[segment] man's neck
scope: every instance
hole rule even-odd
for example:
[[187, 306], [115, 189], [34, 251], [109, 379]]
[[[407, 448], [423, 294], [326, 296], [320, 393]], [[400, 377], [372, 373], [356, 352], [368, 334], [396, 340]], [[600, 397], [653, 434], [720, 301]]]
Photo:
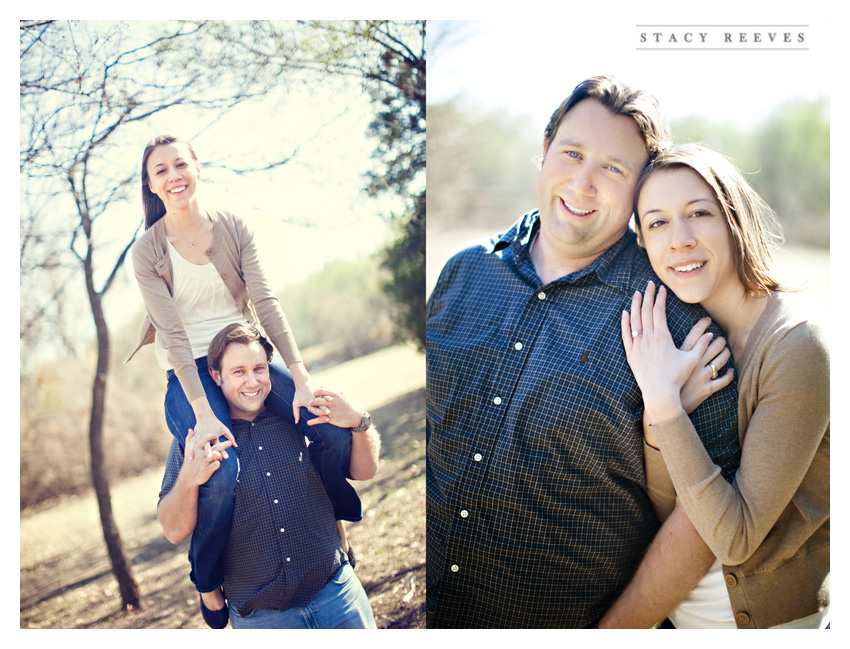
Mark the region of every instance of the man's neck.
[[530, 256], [538, 276], [545, 285], [567, 275], [584, 269], [599, 257], [604, 251], [586, 258], [572, 258], [548, 244], [546, 239], [540, 236], [539, 230], [530, 244]]
[[241, 420], [249, 422], [253, 422], [259, 415], [266, 410], [264, 405], [261, 409], [254, 413], [247, 413], [236, 409], [231, 407], [230, 411], [230, 415], [232, 420]]

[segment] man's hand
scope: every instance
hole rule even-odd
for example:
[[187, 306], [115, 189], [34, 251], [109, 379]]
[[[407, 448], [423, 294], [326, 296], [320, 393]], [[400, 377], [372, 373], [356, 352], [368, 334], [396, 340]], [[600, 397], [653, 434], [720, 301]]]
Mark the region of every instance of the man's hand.
[[180, 543], [192, 534], [197, 523], [199, 486], [208, 481], [213, 474], [220, 468], [222, 460], [227, 457], [225, 449], [232, 444], [229, 440], [215, 444], [209, 448], [209, 456], [202, 452], [192, 453], [199, 439], [194, 430], [190, 428], [186, 439], [183, 464], [172, 488], [160, 501], [157, 508], [157, 514], [165, 536], [172, 544]]
[[[323, 406], [328, 412], [308, 421], [308, 425], [314, 425], [328, 423], [343, 428], [355, 428], [360, 426], [365, 410], [344, 395], [325, 388], [319, 388], [314, 392], [313, 407]], [[378, 461], [380, 450], [380, 436], [373, 425], [367, 431], [352, 433], [351, 450], [351, 458], [349, 466], [349, 472], [352, 479], [357, 480], [368, 480], [375, 476], [378, 466]]]
[[364, 410], [344, 395], [325, 388], [319, 388], [313, 392], [313, 398], [310, 403], [313, 408], [323, 408], [325, 412], [308, 422], [309, 426], [327, 423], [343, 428], [354, 428], [360, 426]]

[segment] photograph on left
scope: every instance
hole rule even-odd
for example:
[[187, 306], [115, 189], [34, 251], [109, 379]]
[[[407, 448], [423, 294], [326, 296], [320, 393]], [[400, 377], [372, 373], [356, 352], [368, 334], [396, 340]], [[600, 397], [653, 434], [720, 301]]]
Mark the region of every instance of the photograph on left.
[[425, 21], [20, 21], [20, 628], [84, 629], [203, 628], [425, 628]]

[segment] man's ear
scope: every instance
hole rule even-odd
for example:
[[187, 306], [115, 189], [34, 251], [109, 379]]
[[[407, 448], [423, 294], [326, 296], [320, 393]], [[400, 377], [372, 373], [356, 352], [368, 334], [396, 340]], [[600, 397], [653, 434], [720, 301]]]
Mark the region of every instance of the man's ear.
[[542, 154], [537, 158], [538, 164], [538, 170], [542, 170], [543, 162], [546, 156], [548, 150], [549, 142], [546, 136], [544, 134], [543, 141], [543, 147]]
[[221, 377], [219, 372], [208, 366], [208, 370], [210, 375], [218, 386], [221, 387]]

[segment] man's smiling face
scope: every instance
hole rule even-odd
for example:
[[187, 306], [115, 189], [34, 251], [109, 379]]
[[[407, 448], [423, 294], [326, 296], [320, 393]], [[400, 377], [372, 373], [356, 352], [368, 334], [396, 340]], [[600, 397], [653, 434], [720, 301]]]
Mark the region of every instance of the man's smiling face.
[[594, 99], [585, 99], [576, 104], [563, 118], [550, 142], [544, 142], [544, 159], [537, 183], [536, 195], [541, 222], [541, 237], [562, 254], [574, 259], [594, 259], [618, 241], [625, 232], [632, 212], [632, 196], [637, 177], [648, 160], [647, 149], [636, 122], [629, 117], [615, 114]]
[[211, 369], [211, 376], [221, 388], [224, 395], [230, 406], [231, 418], [253, 421], [256, 416], [265, 409], [264, 402], [271, 389], [267, 353], [259, 343], [253, 342], [249, 344], [233, 343], [228, 345], [222, 357], [220, 373]]

